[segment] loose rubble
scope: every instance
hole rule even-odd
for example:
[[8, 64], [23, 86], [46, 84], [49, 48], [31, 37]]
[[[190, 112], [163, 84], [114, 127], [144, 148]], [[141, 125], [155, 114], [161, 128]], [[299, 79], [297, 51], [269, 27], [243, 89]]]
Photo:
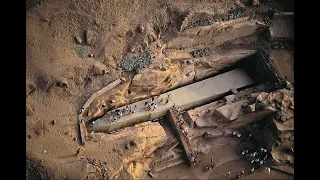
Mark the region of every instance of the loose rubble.
[[138, 56], [130, 57], [132, 58], [127, 57], [122, 60], [119, 65], [120, 65], [121, 68], [126, 71], [133, 71], [133, 70], [137, 73], [139, 73], [142, 68], [145, 68], [149, 66], [152, 62], [152, 53], [151, 51], [147, 51], [147, 52], [139, 54]]

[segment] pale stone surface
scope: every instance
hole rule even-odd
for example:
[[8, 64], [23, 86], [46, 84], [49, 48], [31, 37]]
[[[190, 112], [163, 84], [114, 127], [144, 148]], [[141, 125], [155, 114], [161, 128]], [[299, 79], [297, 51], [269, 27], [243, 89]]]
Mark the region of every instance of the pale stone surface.
[[143, 69], [139, 74], [135, 75], [132, 81], [132, 86], [135, 87], [142, 87], [146, 86], [152, 88], [156, 87], [156, 86], [162, 82], [169, 76], [170, 72], [170, 71], [153, 70], [147, 69]]
[[216, 115], [219, 117], [223, 117], [227, 122], [235, 120], [235, 119], [243, 114], [244, 114], [243, 104], [249, 102], [246, 100], [242, 100], [234, 103], [227, 104], [223, 106], [216, 109], [215, 114]]
[[255, 104], [251, 104], [250, 106], [249, 104], [246, 108], [246, 111], [250, 113], [255, 111]]
[[[138, 177], [142, 175], [144, 168], [140, 168], [140, 165], [143, 164], [144, 160], [154, 152], [154, 150], [162, 146], [167, 140], [167, 136], [165, 131], [161, 125], [157, 122], [144, 122], [146, 123], [141, 123], [134, 126], [128, 127], [124, 129], [124, 130], [114, 134], [96, 133], [96, 136], [100, 136], [100, 141], [107, 146], [112, 149], [113, 156], [109, 156], [105, 158], [110, 158], [119, 157], [118, 159], [114, 159], [112, 164], [108, 164], [108, 173], [111, 179], [119, 174], [119, 173], [124, 167], [129, 174], [129, 177]], [[132, 165], [131, 163], [136, 160], [138, 169], [132, 169]], [[129, 141], [131, 145], [131, 148], [127, 150], [125, 146]]]
[[224, 99], [226, 102], [232, 102], [234, 99], [235, 97], [236, 96], [232, 94], [232, 95], [225, 96]]

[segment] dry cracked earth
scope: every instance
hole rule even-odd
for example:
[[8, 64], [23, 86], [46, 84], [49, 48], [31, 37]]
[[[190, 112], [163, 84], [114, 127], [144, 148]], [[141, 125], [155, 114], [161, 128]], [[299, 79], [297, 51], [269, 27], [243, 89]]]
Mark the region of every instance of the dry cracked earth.
[[[294, 179], [294, 75], [293, 0], [270, 1], [264, 0], [161, 0], [157, 1], [141, 0], [27, 0], [26, 21], [26, 179], [33, 179], [236, 179]], [[202, 104], [180, 111], [178, 106], [171, 107], [167, 114], [155, 119], [147, 119], [140, 123], [121, 124], [121, 116], [112, 121], [112, 131], [106, 128], [98, 131], [90, 130], [96, 121], [113, 116], [114, 110], [140, 101], [147, 100], [231, 71], [242, 68], [255, 83], [235, 89], [230, 89]], [[191, 166], [193, 155], [196, 164]], [[193, 98], [181, 95], [181, 99]], [[215, 167], [209, 168], [213, 163], [217, 163]], [[182, 131], [185, 127], [189, 131]], [[235, 76], [231, 79], [241, 78]]]

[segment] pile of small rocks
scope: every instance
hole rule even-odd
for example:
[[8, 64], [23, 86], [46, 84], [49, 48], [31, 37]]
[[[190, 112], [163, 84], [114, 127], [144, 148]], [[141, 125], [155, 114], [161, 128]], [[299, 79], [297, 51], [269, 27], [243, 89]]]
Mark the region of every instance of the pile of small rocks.
[[205, 49], [200, 49], [190, 52], [190, 54], [194, 57], [200, 57], [208, 55], [209, 51], [206, 47]]
[[194, 23], [193, 23], [185, 28], [186, 29], [192, 28], [198, 26], [207, 26], [213, 24], [214, 22], [218, 22], [219, 20], [222, 21], [228, 21], [234, 19], [239, 18], [244, 16], [244, 12], [240, 10], [233, 12], [229, 14], [225, 17], [221, 19], [212, 18], [199, 21], [198, 21]]
[[147, 52], [142, 53], [137, 56], [130, 58], [127, 57], [122, 60], [119, 64], [120, 67], [125, 71], [130, 71], [135, 70], [137, 74], [138, 73], [139, 73], [142, 68], [145, 68], [149, 66], [152, 62], [152, 53], [151, 51], [147, 51]]
[[213, 24], [213, 23], [218, 21], [217, 19], [211, 18], [212, 19], [207, 19], [195, 22], [196, 23], [193, 23], [185, 28], [186, 29], [192, 28], [198, 26], [207, 26]]
[[222, 21], [226, 21], [242, 17], [244, 16], [244, 12], [240, 10], [233, 12], [228, 15], [224, 18], [222, 18]]
[[84, 58], [85, 48], [83, 44], [80, 45], [80, 46], [76, 48], [76, 51], [78, 55], [80, 58]]

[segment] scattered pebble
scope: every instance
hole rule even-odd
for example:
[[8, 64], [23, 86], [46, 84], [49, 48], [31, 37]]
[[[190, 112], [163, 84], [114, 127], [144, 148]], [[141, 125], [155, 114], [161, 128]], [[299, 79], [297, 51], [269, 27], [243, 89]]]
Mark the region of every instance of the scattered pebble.
[[93, 130], [90, 134], [90, 138], [94, 138], [94, 132]]
[[152, 172], [150, 171], [149, 170], [148, 174], [152, 179], [154, 176]]
[[132, 54], [135, 50], [135, 47], [132, 46], [132, 48], [131, 46], [129, 50]]
[[126, 82], [126, 79], [125, 78], [121, 78], [120, 79], [122, 82]]
[[130, 143], [131, 142], [127, 142], [125, 147], [127, 148], [125, 149], [130, 149], [131, 148]]
[[68, 83], [66, 79], [64, 79], [56, 81], [56, 85], [59, 87], [64, 88], [68, 88]]
[[34, 112], [34, 111], [30, 104], [26, 104], [26, 115], [29, 116], [33, 116]]
[[143, 33], [145, 29], [143, 25], [139, 24], [137, 27], [137, 32], [139, 33]]
[[89, 54], [89, 56], [90, 58], [94, 57], [94, 54], [90, 53], [92, 54]]
[[76, 154], [74, 155], [78, 156], [80, 152], [80, 147], [76, 152]]
[[131, 143], [132, 146], [137, 146], [137, 144], [136, 140], [132, 140]]
[[56, 120], [52, 120], [51, 123], [53, 125], [57, 124], [56, 123]]
[[45, 150], [42, 151], [45, 153], [47, 153], [47, 151]]
[[75, 37], [77, 43], [80, 44], [82, 44], [83, 43], [82, 39], [78, 36]]
[[46, 22], [50, 22], [49, 18], [43, 18], [45, 17], [41, 18], [41, 21]]

